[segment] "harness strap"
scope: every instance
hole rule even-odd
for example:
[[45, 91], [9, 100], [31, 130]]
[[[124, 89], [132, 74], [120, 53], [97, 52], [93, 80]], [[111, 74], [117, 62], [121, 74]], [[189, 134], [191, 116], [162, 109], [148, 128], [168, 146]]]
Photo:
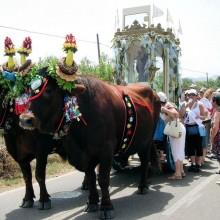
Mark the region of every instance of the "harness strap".
[[28, 100], [28, 102], [30, 102], [36, 99], [42, 95], [45, 90], [48, 83], [48, 79], [46, 79], [44, 84], [41, 90], [38, 94], [35, 95], [30, 97]]

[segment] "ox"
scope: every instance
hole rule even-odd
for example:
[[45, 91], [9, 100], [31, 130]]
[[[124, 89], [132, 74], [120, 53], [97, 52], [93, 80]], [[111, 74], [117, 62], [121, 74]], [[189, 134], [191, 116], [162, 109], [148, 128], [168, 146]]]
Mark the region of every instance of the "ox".
[[111, 85], [92, 76], [79, 76], [76, 81], [76, 87], [70, 95], [59, 87], [56, 80], [47, 74], [47, 70], [44, 69], [38, 72], [46, 77], [39, 96], [30, 102], [30, 112], [20, 115], [20, 122], [23, 128], [33, 129], [36, 128], [41, 132], [47, 134], [54, 134], [60, 127], [67, 126], [63, 119], [65, 114], [64, 108], [66, 96], [75, 98], [79, 107], [80, 117], [68, 123], [68, 128], [65, 135], [62, 139], [62, 145], [65, 149], [69, 163], [85, 173], [88, 179], [89, 195], [88, 202], [85, 211], [89, 212], [98, 210], [99, 197], [96, 185], [96, 179], [95, 168], [99, 163], [99, 170], [98, 181], [101, 191], [100, 219], [108, 219], [113, 217], [113, 206], [109, 195], [110, 173], [112, 162], [114, 155], [127, 157], [130, 155], [137, 153], [140, 159], [140, 168], [141, 176], [138, 188], [138, 193], [143, 194], [148, 190], [147, 177], [151, 151], [152, 147], [152, 139], [155, 127], [159, 116], [160, 108], [160, 103], [159, 99], [152, 89], [142, 85], [137, 85], [121, 86]]
[[36, 159], [36, 165], [35, 176], [40, 188], [39, 209], [49, 209], [51, 206], [51, 202], [49, 198], [50, 197], [47, 191], [45, 181], [45, 173], [47, 161], [48, 154], [53, 153], [51, 152], [58, 153], [64, 160], [66, 157], [64, 150], [60, 146], [59, 141], [55, 140], [49, 135], [39, 133], [37, 130], [33, 131], [23, 130], [19, 125], [19, 118], [15, 111], [14, 104], [10, 107], [9, 103], [4, 101], [7, 91], [0, 86], [0, 119], [1, 123], [0, 126], [4, 131], [4, 137], [7, 150], [13, 158], [19, 165], [24, 178], [25, 186], [25, 195], [21, 204], [21, 208], [29, 208], [33, 207], [35, 197], [32, 182], [32, 172], [30, 162], [34, 159]]

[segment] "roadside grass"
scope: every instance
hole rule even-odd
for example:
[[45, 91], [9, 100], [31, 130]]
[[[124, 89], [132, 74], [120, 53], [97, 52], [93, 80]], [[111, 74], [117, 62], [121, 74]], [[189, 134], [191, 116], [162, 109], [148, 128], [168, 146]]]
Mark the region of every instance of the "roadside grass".
[[[8, 153], [5, 147], [0, 146], [0, 192], [1, 192], [12, 189], [16, 187], [24, 186], [24, 181], [22, 175], [22, 174], [18, 165]], [[46, 170], [46, 179], [50, 178], [51, 177], [57, 176], [73, 171], [74, 168], [65, 161], [62, 160], [59, 156], [60, 155], [53, 154], [48, 156], [48, 162]], [[31, 163], [33, 178], [32, 177], [33, 183], [36, 182], [35, 176], [35, 172], [36, 162], [34, 159]]]

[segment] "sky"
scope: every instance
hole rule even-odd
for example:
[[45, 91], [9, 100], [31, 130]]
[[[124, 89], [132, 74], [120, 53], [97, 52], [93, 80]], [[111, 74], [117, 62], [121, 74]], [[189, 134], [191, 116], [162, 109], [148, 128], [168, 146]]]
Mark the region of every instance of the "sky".
[[[146, 5], [152, 3], [164, 11], [164, 16], [153, 19], [154, 24], [161, 23], [166, 29], [166, 10], [168, 8], [174, 22], [174, 28], [178, 28], [179, 20], [181, 25], [183, 34], [178, 36], [180, 38], [182, 54], [180, 58], [181, 71], [182, 77], [205, 77], [208, 72], [209, 77], [216, 76], [220, 76], [220, 11], [220, 0], [214, 0], [141, 0], [82, 0], [78, 1], [66, 0], [11, 0], [1, 2], [0, 23], [0, 63], [5, 62], [4, 51], [4, 40], [6, 36], [10, 36], [17, 49], [21, 46], [25, 37], [30, 36], [32, 40], [33, 51], [30, 57], [33, 61], [37, 61], [39, 57], [44, 57], [52, 55], [60, 57], [64, 56], [62, 49], [63, 42], [66, 34], [72, 33], [76, 37], [78, 48], [74, 58], [79, 62], [84, 56], [96, 63], [98, 60], [96, 38], [98, 33], [101, 45], [100, 50], [112, 57], [113, 52], [111, 46], [115, 31], [115, 17], [118, 10], [120, 29], [122, 25], [122, 9], [126, 8]], [[36, 34], [24, 31], [17, 31], [10, 28], [14, 28], [49, 34], [49, 36]]]

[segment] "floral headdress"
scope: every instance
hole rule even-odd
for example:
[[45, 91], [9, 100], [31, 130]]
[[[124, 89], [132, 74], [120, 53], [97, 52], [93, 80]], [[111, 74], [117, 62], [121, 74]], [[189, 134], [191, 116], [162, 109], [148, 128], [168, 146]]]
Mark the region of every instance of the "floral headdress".
[[26, 60], [26, 59], [32, 51], [32, 41], [30, 37], [26, 37], [24, 41], [23, 42], [22, 47], [20, 47], [17, 51], [20, 55], [20, 61], [21, 65], [18, 70], [21, 74], [22, 75], [26, 75], [29, 71], [32, 66], [31, 60]]
[[78, 68], [74, 60], [73, 54], [77, 51], [76, 41], [75, 37], [71, 34], [67, 35], [66, 36], [65, 41], [63, 45], [63, 49], [66, 53], [66, 57], [62, 59], [60, 63], [58, 64], [56, 74], [62, 79], [69, 82], [70, 81], [75, 81], [76, 79], [76, 75]]
[[4, 44], [5, 50], [4, 48], [5, 54], [5, 56], [8, 56], [8, 60], [7, 63], [3, 65], [3, 69], [9, 71], [13, 71], [17, 68], [16, 67], [13, 56], [15, 55], [16, 51], [13, 43], [11, 39], [12, 38], [6, 37], [5, 40]]

